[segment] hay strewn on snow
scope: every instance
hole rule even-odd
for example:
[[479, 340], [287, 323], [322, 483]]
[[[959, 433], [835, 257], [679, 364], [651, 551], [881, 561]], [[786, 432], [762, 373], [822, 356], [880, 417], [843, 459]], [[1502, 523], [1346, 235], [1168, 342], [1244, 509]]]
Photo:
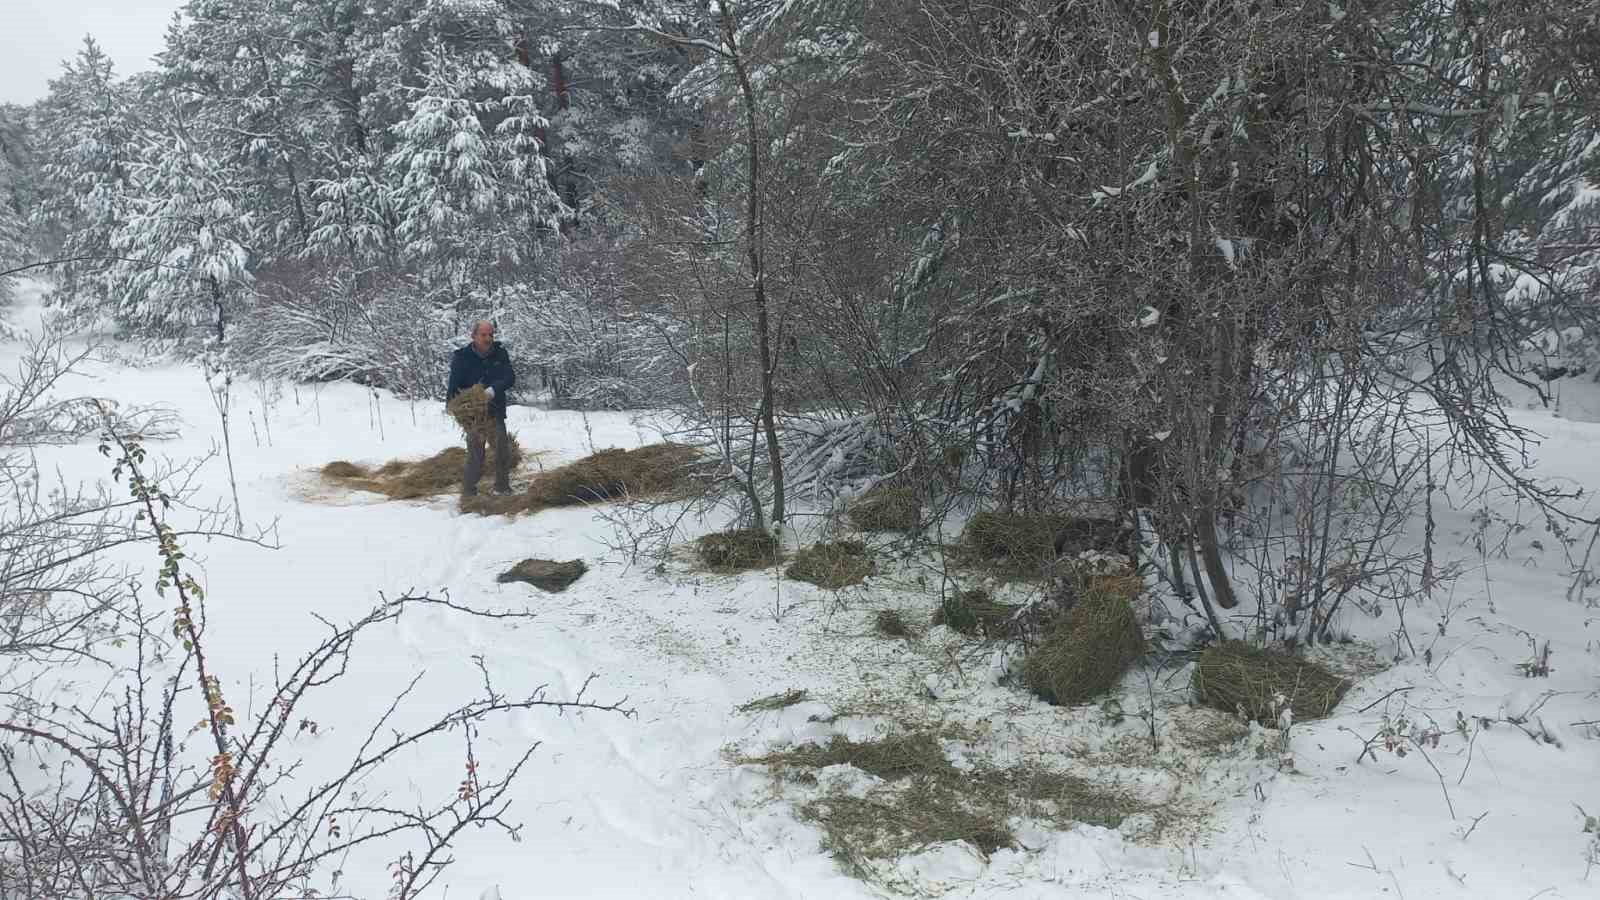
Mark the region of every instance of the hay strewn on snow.
[[609, 448], [563, 466], [545, 471], [533, 477], [527, 490], [529, 502], [538, 507], [576, 505], [625, 496], [656, 495], [687, 487], [700, 454], [688, 445], [665, 442], [628, 450]]
[[739, 758], [740, 763], [762, 765], [801, 783], [816, 784], [816, 770], [845, 763], [875, 776], [883, 782], [862, 789], [836, 787], [800, 806], [800, 817], [816, 823], [824, 832], [824, 846], [856, 874], [868, 877], [865, 862], [897, 859], [935, 844], [964, 840], [985, 855], [1018, 842], [1008, 823], [1018, 817], [1041, 820], [1063, 828], [1077, 821], [1116, 829], [1127, 816], [1150, 808], [1137, 797], [1033, 764], [1002, 768], [981, 764], [971, 768], [956, 768], [944, 754], [939, 733], [918, 730], [858, 743], [836, 734], [827, 744], [800, 744], [760, 756]]
[[785, 577], [810, 583], [828, 590], [837, 590], [862, 583], [874, 570], [874, 563], [865, 545], [859, 541], [846, 541], [816, 543], [798, 552], [793, 562], [785, 571]]
[[1239, 713], [1268, 727], [1279, 727], [1277, 696], [1285, 697], [1296, 722], [1328, 716], [1349, 687], [1349, 683], [1316, 663], [1291, 655], [1263, 650], [1238, 641], [1231, 641], [1212, 646], [1202, 653], [1197, 663], [1193, 681], [1199, 704], [1230, 713]]
[[[617, 498], [666, 495], [689, 488], [700, 456], [694, 448], [682, 444], [662, 443], [631, 450], [608, 449], [564, 466], [552, 468], [533, 476], [524, 492], [507, 496], [479, 495], [462, 499], [462, 510], [484, 514], [514, 514]], [[320, 469], [324, 478], [347, 487], [383, 494], [393, 499], [417, 499], [459, 491], [467, 450], [454, 446], [424, 460], [393, 460], [375, 469], [346, 461], [333, 461]], [[515, 471], [525, 456], [515, 436], [509, 436], [511, 470]], [[492, 442], [487, 445], [485, 472], [494, 471], [495, 449]]]
[[1049, 632], [1039, 646], [1028, 655], [1024, 664], [1024, 677], [1030, 688], [1047, 701], [1063, 705], [1082, 703], [1110, 689], [1127, 669], [1144, 652], [1144, 639], [1133, 608], [1125, 597], [1108, 590], [1088, 590]]
[[[397, 500], [420, 499], [459, 491], [468, 451], [461, 447], [452, 447], [423, 460], [392, 460], [374, 469], [347, 461], [332, 461], [319, 470], [325, 478], [347, 487], [381, 494]], [[509, 468], [514, 471], [522, 462], [523, 452], [515, 436], [508, 436], [511, 455]], [[496, 451], [492, 441], [487, 447], [485, 471], [494, 472]]]
[[632, 450], [606, 449], [568, 464], [548, 469], [533, 476], [524, 492], [509, 496], [482, 496], [463, 498], [461, 506], [464, 511], [487, 515], [510, 515], [623, 498], [660, 497], [686, 492], [693, 487], [695, 471], [703, 458], [693, 447], [668, 442], [650, 445]]
[[762, 568], [777, 562], [779, 555], [778, 543], [770, 533], [757, 529], [735, 529], [706, 535], [696, 540], [696, 550], [701, 560], [713, 571], [731, 573], [757, 568]]
[[935, 775], [954, 776], [955, 770], [932, 733], [917, 732], [908, 734], [890, 735], [877, 740], [860, 742], [850, 740], [842, 735], [834, 735], [827, 744], [808, 743], [763, 756], [747, 758], [744, 762], [780, 767], [794, 766], [816, 768], [847, 764], [885, 780], [892, 780], [917, 775]]

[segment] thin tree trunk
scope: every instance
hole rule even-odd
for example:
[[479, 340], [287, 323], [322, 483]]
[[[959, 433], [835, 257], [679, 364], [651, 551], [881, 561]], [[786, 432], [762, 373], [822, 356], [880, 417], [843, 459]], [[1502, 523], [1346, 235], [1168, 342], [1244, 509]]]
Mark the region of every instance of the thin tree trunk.
[[738, 81], [746, 115], [748, 167], [748, 205], [747, 210], [749, 237], [747, 252], [753, 286], [753, 301], [756, 311], [758, 355], [760, 367], [761, 402], [758, 416], [766, 439], [773, 489], [771, 523], [781, 527], [785, 518], [784, 477], [780, 446], [775, 424], [775, 368], [770, 339], [770, 319], [765, 282], [760, 161], [760, 140], [757, 119], [755, 91], [738, 49], [732, 15], [727, 0], [719, 0], [720, 18], [724, 44]]

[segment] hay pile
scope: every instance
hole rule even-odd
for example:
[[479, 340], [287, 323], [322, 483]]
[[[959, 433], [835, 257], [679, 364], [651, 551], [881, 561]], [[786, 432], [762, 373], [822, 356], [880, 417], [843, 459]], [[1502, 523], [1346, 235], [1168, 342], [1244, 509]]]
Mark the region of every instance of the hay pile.
[[989, 511], [975, 514], [964, 529], [963, 536], [966, 551], [978, 562], [992, 565], [1003, 564], [1009, 573], [1024, 578], [1036, 578], [1046, 573], [1052, 563], [1061, 555], [1074, 556], [1088, 550], [1126, 553], [1131, 532], [1110, 519], [1052, 514], [1012, 514]]
[[1021, 577], [1038, 577], [1056, 557], [1056, 538], [1066, 527], [1067, 517], [1058, 515], [1015, 515], [998, 512], [981, 512], [974, 515], [965, 528], [962, 535], [967, 551], [980, 562], [992, 564], [1003, 563], [1011, 573]]
[[1029, 688], [1048, 702], [1065, 705], [1082, 703], [1110, 689], [1133, 662], [1143, 653], [1145, 644], [1133, 607], [1126, 597], [1108, 590], [1088, 590], [1048, 632], [1042, 642], [1025, 659], [1023, 673]]
[[536, 508], [577, 505], [626, 496], [658, 495], [687, 487], [700, 454], [688, 445], [666, 442], [629, 450], [613, 448], [603, 450], [569, 464], [540, 473], [531, 480], [527, 491], [529, 503]]
[[1277, 695], [1286, 698], [1296, 722], [1328, 716], [1349, 687], [1349, 683], [1316, 663], [1295, 656], [1263, 650], [1238, 641], [1229, 641], [1209, 647], [1198, 659], [1193, 681], [1199, 704], [1230, 713], [1239, 713], [1268, 727], [1279, 727]]
[[[324, 478], [345, 487], [381, 494], [396, 500], [420, 499], [459, 491], [468, 451], [461, 447], [451, 447], [432, 456], [419, 460], [393, 460], [373, 469], [347, 461], [335, 461], [323, 466], [320, 472]], [[511, 470], [515, 471], [522, 461], [523, 451], [515, 436], [508, 436]], [[487, 447], [485, 473], [494, 472], [496, 449], [492, 441]]]
[[493, 442], [494, 421], [490, 413], [490, 399], [484, 386], [474, 385], [459, 393], [447, 403], [446, 409], [467, 437]]
[[931, 623], [936, 626], [944, 625], [966, 636], [1000, 636], [1010, 633], [1009, 624], [1020, 606], [995, 601], [988, 592], [980, 589], [973, 589], [947, 595], [935, 611]]
[[696, 540], [696, 550], [702, 562], [713, 571], [725, 573], [734, 573], [775, 564], [780, 556], [777, 539], [768, 532], [757, 529], [735, 529], [706, 535]]
[[872, 488], [849, 506], [848, 515], [855, 527], [866, 532], [891, 531], [916, 531], [920, 526], [921, 505], [914, 491], [908, 488], [880, 484]]
[[683, 444], [661, 443], [630, 450], [606, 449], [563, 466], [548, 469], [533, 476], [524, 492], [510, 496], [480, 496], [463, 498], [461, 505], [463, 511], [487, 515], [511, 515], [628, 497], [659, 497], [688, 494], [694, 486], [694, 476], [703, 463], [702, 456], [693, 448]]
[[864, 543], [851, 540], [817, 543], [800, 551], [785, 572], [785, 577], [810, 583], [828, 590], [837, 590], [862, 583], [875, 569], [874, 563]]
[[525, 559], [497, 577], [497, 583], [525, 582], [547, 592], [558, 593], [563, 591], [587, 572], [587, 566], [582, 560], [576, 559], [563, 562], [543, 559]]

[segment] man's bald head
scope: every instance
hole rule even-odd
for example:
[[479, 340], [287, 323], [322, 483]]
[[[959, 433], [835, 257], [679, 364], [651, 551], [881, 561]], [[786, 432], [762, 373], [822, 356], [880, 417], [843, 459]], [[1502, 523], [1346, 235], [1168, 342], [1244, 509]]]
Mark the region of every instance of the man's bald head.
[[490, 351], [493, 345], [496, 329], [494, 324], [488, 320], [479, 320], [474, 325], [472, 331], [472, 343], [477, 352], [486, 356]]

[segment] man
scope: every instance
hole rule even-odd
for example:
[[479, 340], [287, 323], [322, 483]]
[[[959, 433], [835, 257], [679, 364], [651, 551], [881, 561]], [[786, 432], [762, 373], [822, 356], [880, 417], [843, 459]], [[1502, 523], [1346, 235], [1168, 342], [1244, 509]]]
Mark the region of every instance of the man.
[[[515, 382], [515, 375], [507, 349], [495, 339], [495, 325], [488, 321], [477, 321], [473, 327], [470, 343], [458, 349], [452, 356], [447, 389], [447, 402], [462, 391], [475, 385], [484, 385], [490, 399], [489, 412], [496, 449], [495, 494], [508, 494], [511, 490], [509, 478], [510, 449], [506, 427], [507, 393]], [[468, 455], [462, 482], [462, 496], [475, 496], [485, 460], [486, 446], [482, 437], [468, 436]]]

